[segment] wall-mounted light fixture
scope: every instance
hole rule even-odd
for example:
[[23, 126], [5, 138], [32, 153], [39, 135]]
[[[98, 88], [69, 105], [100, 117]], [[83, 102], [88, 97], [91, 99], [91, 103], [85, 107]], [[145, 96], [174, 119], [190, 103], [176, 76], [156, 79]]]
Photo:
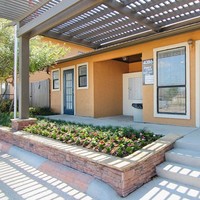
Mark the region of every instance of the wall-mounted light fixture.
[[187, 41], [188, 45], [193, 45], [193, 41], [194, 40], [190, 39]]
[[127, 61], [127, 57], [122, 57], [123, 62], [124, 61]]

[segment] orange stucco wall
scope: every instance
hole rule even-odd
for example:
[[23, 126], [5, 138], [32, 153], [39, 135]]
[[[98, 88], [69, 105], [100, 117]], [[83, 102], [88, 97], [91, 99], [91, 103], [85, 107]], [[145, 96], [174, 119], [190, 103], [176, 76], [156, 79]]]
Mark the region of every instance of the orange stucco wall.
[[[62, 64], [63, 68], [65, 66], [77, 65], [76, 64], [84, 62], [89, 62], [90, 64], [89, 68], [91, 68], [89, 73], [90, 81], [90, 88], [88, 93], [80, 92], [77, 93], [77, 98], [76, 102], [77, 106], [77, 114], [79, 114], [79, 110], [81, 111], [80, 114], [84, 114], [87, 116], [94, 116], [94, 105], [97, 100], [95, 97], [95, 89], [93, 91], [93, 87], [95, 88], [95, 81], [99, 77], [95, 75], [95, 80], [93, 83], [93, 63], [95, 63], [109, 60], [126, 56], [142, 53], [142, 60], [151, 59], [153, 58], [153, 49], [179, 43], [186, 42], [191, 39], [195, 41], [196, 40], [200, 40], [200, 30], [194, 31], [170, 37], [168, 37], [140, 44], [103, 53], [72, 61]], [[195, 58], [195, 44], [193, 41], [193, 45], [190, 48], [190, 119], [179, 119], [161, 118], [157, 118], [153, 116], [154, 104], [154, 86], [152, 85], [143, 86], [143, 108], [144, 106], [143, 113], [144, 121], [147, 122], [165, 124], [172, 124], [186, 126], [195, 126]], [[86, 95], [88, 101], [81, 104], [81, 98], [80, 93], [82, 95]], [[99, 109], [95, 107], [95, 111]], [[84, 106], [87, 105], [87, 107]]]
[[[88, 60], [89, 59], [82, 59], [75, 62], [71, 62], [59, 64], [55, 66], [54, 66], [53, 70], [58, 69], [60, 70], [60, 90], [58, 91], [52, 91], [52, 87], [51, 90], [51, 107], [53, 111], [60, 113], [62, 112], [62, 107], [63, 107], [62, 102], [63, 84], [62, 80], [63, 76], [63, 70], [66, 70], [71, 68], [72, 67], [74, 68], [75, 92], [74, 90], [75, 98], [75, 114], [79, 116], [88, 116], [93, 117], [94, 115], [94, 111], [93, 88], [93, 62], [88, 62]], [[79, 64], [86, 63], [87, 61], [88, 63], [88, 79], [89, 77], [88, 84], [88, 89], [78, 89], [77, 86], [77, 65]]]
[[122, 75], [123, 73], [127, 73], [129, 70], [129, 65], [125, 63], [117, 61], [111, 60], [107, 61], [106, 61], [94, 63], [94, 116], [97, 117], [101, 117], [118, 115], [122, 115], [122, 106], [123, 108], [122, 101], [123, 95], [122, 86], [123, 88], [122, 81]]
[[32, 82], [42, 81], [43, 80], [50, 79], [50, 74], [47, 73], [45, 69], [44, 71], [40, 71], [33, 73], [32, 72], [29, 76], [29, 81]]
[[88, 47], [83, 46], [68, 42], [61, 41], [51, 38], [46, 37], [42, 37], [42, 41], [46, 41], [47, 42], [51, 41], [54, 44], [58, 44], [62, 46], [64, 46], [68, 48], [69, 46], [69, 51], [65, 57], [66, 58], [75, 56], [80, 54], [83, 53], [89, 52], [93, 50], [94, 49], [92, 49]]
[[141, 72], [142, 70], [142, 62], [133, 62], [135, 63], [130, 63], [129, 66], [129, 70], [130, 74], [132, 72]]

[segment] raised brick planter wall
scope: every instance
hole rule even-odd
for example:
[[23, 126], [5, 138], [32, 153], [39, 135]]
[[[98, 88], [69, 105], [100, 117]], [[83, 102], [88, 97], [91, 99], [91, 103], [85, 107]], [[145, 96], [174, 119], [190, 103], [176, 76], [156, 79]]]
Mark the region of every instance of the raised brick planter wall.
[[26, 126], [34, 124], [37, 120], [34, 118], [31, 118], [27, 119], [14, 119], [10, 120], [12, 121], [12, 129], [16, 131], [19, 130], [23, 130]]
[[13, 132], [8, 128], [0, 127], [0, 139], [7, 142], [20, 147], [37, 154], [47, 158], [91, 175], [107, 183], [115, 189], [119, 195], [124, 197], [142, 185], [150, 180], [156, 174], [155, 169], [156, 166], [164, 161], [164, 155], [166, 151], [170, 150], [173, 146], [174, 142], [182, 136], [178, 135], [169, 135], [164, 137], [140, 150], [129, 156], [124, 158], [119, 158], [107, 155], [102, 153], [98, 153], [81, 147], [65, 144], [51, 139], [40, 136], [29, 134], [23, 131]]

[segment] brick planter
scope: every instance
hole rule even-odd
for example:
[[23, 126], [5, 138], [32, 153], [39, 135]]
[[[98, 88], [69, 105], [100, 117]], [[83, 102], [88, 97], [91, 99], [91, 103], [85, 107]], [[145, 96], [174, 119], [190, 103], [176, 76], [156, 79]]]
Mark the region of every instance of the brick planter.
[[30, 118], [28, 119], [11, 119], [12, 123], [12, 129], [16, 131], [21, 130], [23, 130], [26, 126], [35, 124], [37, 120], [34, 118]]
[[91, 175], [107, 183], [115, 189], [119, 195], [124, 197], [142, 185], [147, 182], [156, 175], [155, 167], [164, 161], [164, 155], [166, 151], [170, 150], [173, 146], [174, 142], [182, 136], [178, 135], [169, 135], [162, 138], [138, 151], [124, 158], [119, 158], [102, 153], [98, 153], [88, 149], [77, 146], [65, 144], [51, 139], [40, 136], [30, 134], [22, 131], [14, 132], [10, 129], [2, 127], [0, 129], [0, 140], [7, 142], [39, 155], [73, 168]]

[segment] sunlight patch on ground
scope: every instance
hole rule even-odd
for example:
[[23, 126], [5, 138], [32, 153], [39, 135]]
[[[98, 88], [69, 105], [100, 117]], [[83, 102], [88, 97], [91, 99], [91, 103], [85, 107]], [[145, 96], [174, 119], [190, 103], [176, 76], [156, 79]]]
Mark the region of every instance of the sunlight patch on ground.
[[[0, 167], [0, 179], [1, 183], [15, 194], [20, 197], [26, 199], [32, 199], [30, 200], [38, 199], [45, 200], [43, 199], [52, 200], [50, 199], [59, 200], [66, 199], [89, 200], [93, 199], [82, 192], [70, 186], [58, 179], [50, 176], [34, 168], [15, 158], [14, 158], [7, 154], [1, 154]], [[3, 193], [0, 189], [0, 199], [10, 199]]]

